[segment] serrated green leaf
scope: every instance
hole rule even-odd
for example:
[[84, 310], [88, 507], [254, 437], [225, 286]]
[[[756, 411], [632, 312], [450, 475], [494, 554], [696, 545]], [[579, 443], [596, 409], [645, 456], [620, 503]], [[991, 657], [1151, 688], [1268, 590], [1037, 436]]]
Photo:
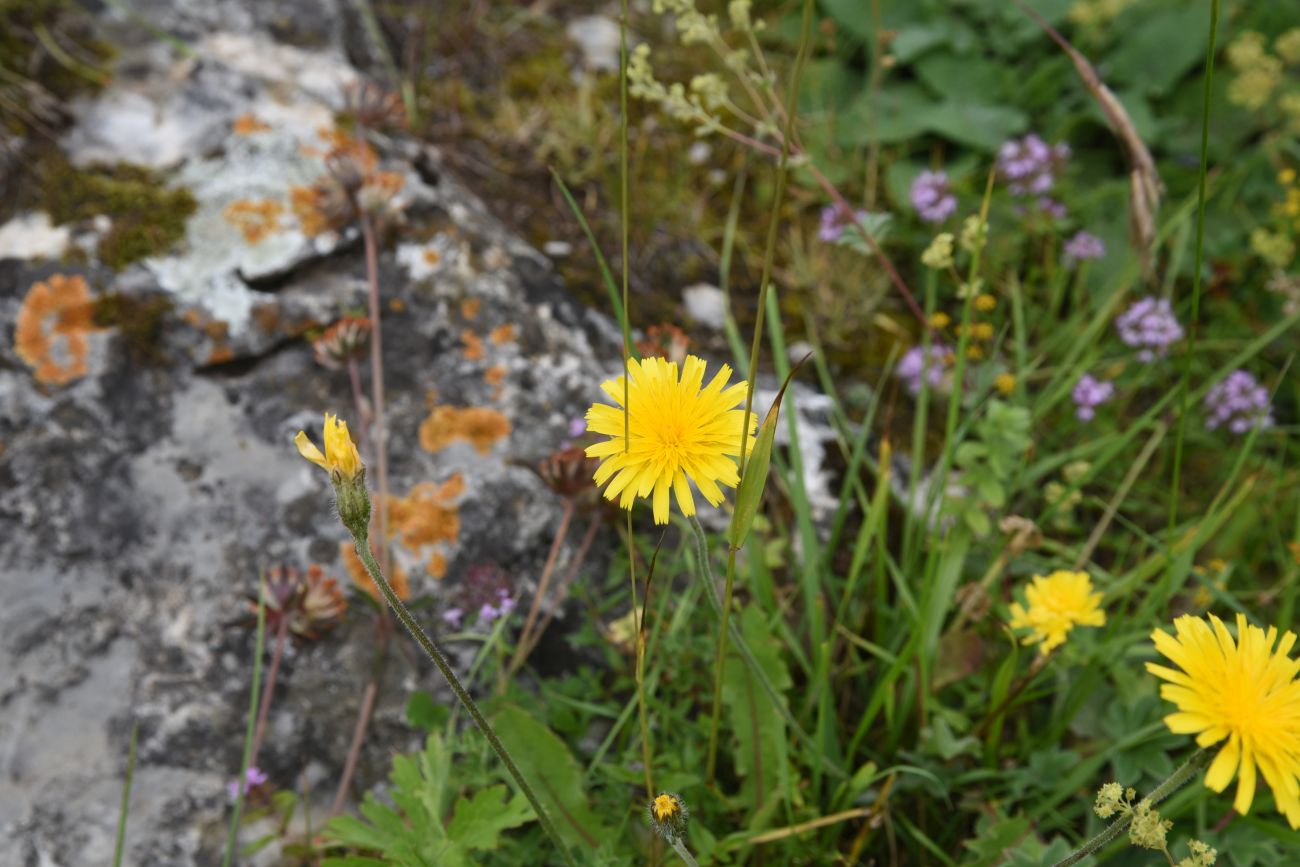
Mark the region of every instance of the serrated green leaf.
[[[751, 831], [763, 827], [767, 816], [779, 805], [784, 792], [789, 791], [789, 737], [784, 721], [769, 705], [769, 700], [745, 664], [739, 658], [729, 657], [725, 665], [722, 697], [736, 742], [733, 759], [737, 775], [742, 778], [741, 794], [753, 812], [749, 826]], [[761, 669], [781, 693], [789, 688], [792, 681], [781, 655], [781, 645], [770, 640], [771, 632], [761, 610], [751, 605], [740, 616], [741, 629]]]
[[449, 710], [445, 705], [437, 704], [429, 693], [422, 691], [417, 691], [412, 694], [407, 702], [405, 713], [406, 720], [413, 727], [429, 733], [442, 728], [446, 723], [450, 714]]
[[507, 803], [506, 799], [507, 789], [503, 784], [476, 791], [472, 798], [461, 798], [457, 801], [454, 814], [446, 829], [448, 837], [462, 849], [489, 851], [498, 848], [500, 833], [519, 826], [535, 819], [534, 813], [523, 794], [518, 794]]

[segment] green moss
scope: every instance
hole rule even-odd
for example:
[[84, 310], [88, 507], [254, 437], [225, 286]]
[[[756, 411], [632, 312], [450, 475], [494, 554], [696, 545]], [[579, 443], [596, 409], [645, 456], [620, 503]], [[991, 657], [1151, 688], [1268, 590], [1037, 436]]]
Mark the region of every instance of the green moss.
[[11, 89], [12, 101], [0, 102], [0, 125], [19, 136], [28, 132], [34, 118], [46, 126], [49, 113], [48, 96], [61, 101], [82, 93], [93, 92], [106, 85], [110, 77], [104, 67], [113, 54], [111, 47], [93, 36], [93, 18], [73, 0], [0, 0], [0, 77], [10, 83], [31, 83], [39, 86], [35, 91], [22, 87]]
[[161, 340], [164, 323], [173, 306], [167, 297], [136, 298], [118, 293], [113, 293], [101, 297], [95, 302], [93, 314], [95, 324], [100, 327], [114, 327], [118, 329], [131, 361], [139, 365], [159, 365], [165, 361]]
[[127, 164], [83, 170], [76, 169], [60, 158], [46, 161], [40, 184], [40, 201], [56, 225], [89, 219], [102, 214], [112, 219], [112, 227], [99, 241], [97, 253], [103, 263], [117, 271], [143, 258], [164, 253], [185, 235], [187, 219], [196, 211], [197, 203], [189, 190], [166, 187], [156, 173], [142, 167]]

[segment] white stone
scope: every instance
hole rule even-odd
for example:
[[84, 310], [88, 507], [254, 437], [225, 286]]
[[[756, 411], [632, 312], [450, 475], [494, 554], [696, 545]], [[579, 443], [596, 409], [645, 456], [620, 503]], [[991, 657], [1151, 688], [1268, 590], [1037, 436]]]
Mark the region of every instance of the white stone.
[[19, 215], [0, 227], [0, 259], [10, 258], [23, 259], [54, 259], [62, 256], [70, 241], [70, 231], [66, 226], [54, 227], [47, 212], [31, 212]]
[[546, 241], [543, 246], [543, 252], [548, 256], [555, 258], [563, 258], [571, 255], [573, 249], [570, 243], [563, 241]]
[[696, 323], [718, 330], [724, 327], [727, 308], [727, 300], [723, 292], [717, 287], [702, 283], [685, 288], [682, 293], [687, 316]]
[[591, 15], [573, 19], [566, 27], [566, 34], [578, 47], [582, 54], [583, 67], [590, 70], [615, 72], [619, 71], [620, 37], [620, 29], [618, 23], [605, 16]]

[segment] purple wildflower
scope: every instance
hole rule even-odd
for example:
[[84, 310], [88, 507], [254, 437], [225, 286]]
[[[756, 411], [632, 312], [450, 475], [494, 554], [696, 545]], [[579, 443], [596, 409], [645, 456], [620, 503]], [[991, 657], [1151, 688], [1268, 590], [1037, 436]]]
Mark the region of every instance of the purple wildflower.
[[1008, 184], [1010, 191], [1016, 195], [1030, 195], [1041, 196], [1050, 190], [1070, 153], [1068, 145], [1060, 143], [1049, 147], [1038, 134], [1030, 133], [1022, 138], [1009, 140], [1000, 146], [997, 157], [998, 172]]
[[[247, 795], [251, 790], [267, 783], [270, 778], [256, 766], [251, 766], [247, 768], [244, 780], [243, 794]], [[237, 800], [240, 793], [240, 784], [238, 780], [231, 780], [227, 785], [228, 795], [232, 801]]]
[[460, 627], [464, 613], [464, 609], [460, 607], [451, 607], [444, 611], [442, 615], [443, 621], [449, 626], [454, 629], [458, 629]]
[[897, 370], [897, 375], [904, 380], [906, 387], [910, 394], [917, 395], [921, 392], [923, 376], [931, 388], [935, 388], [941, 383], [945, 369], [945, 361], [952, 351], [942, 343], [933, 343], [929, 348], [928, 362], [923, 347], [916, 346], [908, 350], [900, 360]]
[[1101, 239], [1090, 233], [1081, 230], [1069, 239], [1064, 246], [1064, 260], [1067, 266], [1072, 267], [1079, 262], [1100, 259], [1105, 255], [1105, 246]]
[[1211, 388], [1205, 398], [1205, 405], [1208, 412], [1207, 428], [1212, 430], [1226, 425], [1232, 433], [1241, 434], [1257, 427], [1261, 429], [1271, 427], [1274, 422], [1271, 414], [1268, 390], [1257, 382], [1251, 374], [1243, 370], [1236, 370]]
[[495, 604], [487, 602], [481, 606], [478, 615], [480, 623], [485, 625], [509, 614], [514, 610], [516, 603], [505, 588], [499, 588], [496, 593]]
[[584, 417], [576, 417], [569, 421], [568, 434], [571, 439], [575, 439], [585, 434], [587, 430], [587, 423]]
[[1174, 314], [1169, 299], [1148, 296], [1136, 302], [1115, 321], [1122, 341], [1127, 345], [1139, 349], [1137, 356], [1140, 361], [1149, 362], [1166, 355], [1169, 345], [1182, 338], [1184, 333]]
[[[822, 208], [819, 235], [820, 240], [827, 243], [833, 243], [839, 240], [844, 229], [851, 225], [847, 212], [833, 204]], [[853, 216], [860, 222], [866, 219], [869, 214], [866, 210], [858, 209]]]
[[945, 172], [927, 170], [920, 173], [913, 182], [910, 189], [910, 198], [913, 206], [924, 221], [932, 223], [941, 223], [957, 210], [957, 200], [950, 190], [949, 179]]
[[1091, 421], [1095, 416], [1095, 408], [1111, 399], [1114, 393], [1114, 386], [1112, 382], [1104, 380], [1099, 380], [1088, 374], [1084, 374], [1077, 382], [1072, 392], [1072, 399], [1076, 406], [1076, 417], [1081, 421]]
[[1038, 199], [1037, 204], [1039, 210], [1044, 214], [1050, 218], [1059, 220], [1064, 219], [1067, 215], [1067, 210], [1064, 204], [1048, 196], [1043, 196]]

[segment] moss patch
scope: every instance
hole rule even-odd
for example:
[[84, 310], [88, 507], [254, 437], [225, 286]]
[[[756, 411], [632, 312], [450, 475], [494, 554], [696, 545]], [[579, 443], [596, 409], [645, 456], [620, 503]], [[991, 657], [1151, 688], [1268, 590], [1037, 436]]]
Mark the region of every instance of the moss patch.
[[49, 104], [52, 99], [56, 103], [78, 94], [97, 90], [107, 83], [109, 76], [103, 66], [112, 55], [111, 47], [92, 35], [93, 18], [73, 0], [0, 0], [0, 68], [7, 83], [28, 85], [9, 89], [8, 100], [0, 103], [0, 126], [17, 135], [23, 135], [34, 125], [50, 126], [57, 106]]
[[161, 365], [166, 359], [161, 343], [161, 337], [166, 318], [173, 308], [173, 304], [168, 298], [161, 296], [137, 298], [117, 293], [113, 293], [101, 297], [94, 303], [93, 320], [98, 327], [116, 327], [131, 361], [139, 365]]
[[56, 225], [89, 219], [102, 214], [112, 219], [112, 227], [99, 241], [97, 253], [103, 263], [117, 271], [143, 258], [164, 253], [185, 235], [187, 219], [196, 211], [197, 203], [189, 190], [166, 187], [157, 174], [143, 167], [127, 164], [83, 170], [76, 169], [61, 159], [47, 161], [40, 183], [40, 201]]

